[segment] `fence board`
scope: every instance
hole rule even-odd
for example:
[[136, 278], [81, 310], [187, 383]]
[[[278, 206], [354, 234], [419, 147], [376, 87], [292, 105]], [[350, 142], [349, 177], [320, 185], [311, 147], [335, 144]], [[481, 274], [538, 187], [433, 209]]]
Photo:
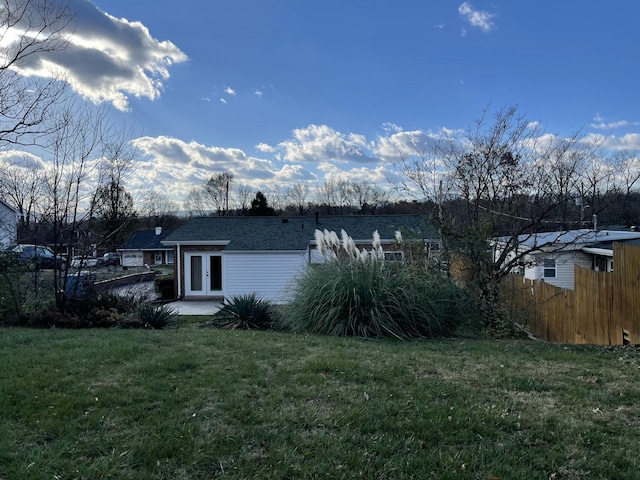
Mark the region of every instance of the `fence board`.
[[548, 341], [564, 343], [585, 343], [605, 345], [617, 345], [625, 343], [640, 344], [640, 247], [614, 243], [614, 271], [610, 273], [606, 272], [596, 272], [575, 265], [575, 290], [568, 290], [553, 286], [541, 280], [527, 280], [515, 275], [511, 275], [504, 279], [502, 286], [502, 300], [509, 314], [533, 334]]

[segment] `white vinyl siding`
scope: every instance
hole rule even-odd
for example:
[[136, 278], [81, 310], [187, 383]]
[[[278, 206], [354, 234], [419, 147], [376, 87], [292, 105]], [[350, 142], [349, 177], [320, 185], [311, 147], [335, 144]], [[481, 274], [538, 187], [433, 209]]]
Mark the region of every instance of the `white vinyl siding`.
[[544, 258], [535, 258], [536, 263], [532, 266], [525, 268], [525, 278], [536, 279], [544, 279], [545, 282], [562, 288], [573, 290], [575, 287], [574, 266], [577, 265], [587, 268], [591, 268], [591, 261], [589, 257], [582, 252], [556, 252], [546, 258], [548, 259], [555, 258], [555, 277], [545, 277], [544, 272], [550, 268], [545, 266]]
[[302, 269], [307, 268], [306, 255], [301, 252], [284, 253], [280, 252], [276, 253], [262, 252], [258, 253], [229, 253], [225, 255], [226, 264], [225, 269], [225, 276], [226, 286], [224, 293], [226, 298], [236, 295], [255, 293], [261, 295], [264, 299], [279, 303], [285, 302], [290, 297], [293, 280]]
[[17, 216], [15, 212], [7, 207], [2, 203], [0, 203], [0, 249], [6, 248], [8, 247], [16, 242], [17, 224]]

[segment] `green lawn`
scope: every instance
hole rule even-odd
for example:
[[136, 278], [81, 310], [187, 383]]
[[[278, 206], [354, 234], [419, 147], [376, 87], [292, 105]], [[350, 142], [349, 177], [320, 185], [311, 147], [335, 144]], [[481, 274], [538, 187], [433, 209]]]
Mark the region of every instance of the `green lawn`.
[[0, 329], [0, 479], [53, 479], [372, 478], [549, 479], [638, 478], [640, 442], [640, 357], [635, 349], [549, 345], [530, 341], [454, 340], [398, 342], [254, 332], [201, 329], [191, 323], [184, 328], [161, 331], [129, 330], [59, 330]]

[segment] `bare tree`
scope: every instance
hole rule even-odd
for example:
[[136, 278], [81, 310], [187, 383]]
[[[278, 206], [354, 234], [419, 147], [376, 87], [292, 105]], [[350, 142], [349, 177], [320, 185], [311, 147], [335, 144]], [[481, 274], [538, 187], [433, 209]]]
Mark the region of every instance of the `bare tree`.
[[297, 210], [299, 215], [304, 215], [305, 209], [307, 202], [307, 198], [309, 193], [309, 189], [307, 185], [297, 184], [290, 187], [287, 191], [285, 195], [288, 202], [294, 206]]
[[145, 193], [141, 201], [141, 214], [148, 219], [148, 227], [157, 226], [167, 228], [173, 225], [176, 221], [178, 213], [178, 205], [173, 201], [164, 193], [149, 189]]
[[616, 152], [610, 159], [615, 172], [617, 189], [619, 193], [617, 202], [612, 202], [617, 213], [616, 218], [618, 222], [633, 225], [637, 225], [640, 221], [640, 195], [638, 191], [638, 187], [640, 179], [640, 152], [636, 150], [625, 149]]
[[229, 208], [229, 195], [231, 183], [233, 179], [233, 174], [226, 172], [224, 172], [213, 176], [208, 179], [204, 186], [204, 191], [214, 210], [217, 210], [218, 215], [226, 215]]
[[619, 178], [618, 182], [624, 194], [628, 195], [633, 191], [640, 180], [640, 152], [629, 149], [625, 149], [616, 152], [611, 160], [615, 168], [616, 173]]
[[363, 181], [358, 182], [350, 182], [350, 190], [352, 197], [351, 203], [356, 208], [358, 213], [363, 214], [374, 214], [377, 208], [386, 203], [389, 197], [389, 193], [379, 186]]
[[61, 98], [66, 88], [66, 83], [55, 78], [45, 79], [37, 79], [21, 75], [21, 69], [27, 67], [38, 60], [39, 55], [49, 52], [64, 49], [66, 45], [73, 13], [65, 3], [46, 0], [0, 0], [0, 145], [13, 144], [36, 144], [40, 137], [55, 127], [55, 123], [49, 122], [54, 107]]
[[191, 217], [203, 217], [209, 215], [211, 211], [207, 202], [203, 188], [199, 187], [193, 187], [187, 194], [184, 201], [185, 207], [188, 211]]
[[127, 181], [131, 179], [135, 169], [135, 161], [140, 155], [140, 150], [131, 143], [131, 131], [125, 129], [117, 130], [108, 124], [102, 132], [104, 153], [99, 165], [99, 172], [98, 185], [93, 195], [91, 206], [91, 212], [100, 220], [99, 229], [102, 236], [101, 241], [109, 247], [114, 248], [122, 243], [129, 235], [136, 215], [133, 198], [125, 188]]
[[413, 144], [414, 154], [410, 157], [402, 156], [400, 160], [395, 165], [395, 170], [399, 175], [388, 179], [398, 193], [403, 196], [407, 196], [433, 202], [440, 202], [442, 191], [441, 187], [442, 183], [445, 179], [446, 168], [443, 164], [442, 157], [438, 155], [437, 146], [420, 148], [415, 144]]
[[238, 183], [235, 188], [235, 199], [243, 214], [246, 214], [250, 205], [251, 201], [255, 194], [255, 192], [253, 188], [246, 184]]
[[[501, 279], [524, 262], [530, 252], [524, 247], [523, 239], [542, 231], [554, 230], [558, 222], [566, 228], [570, 227], [568, 206], [578, 193], [578, 183], [587, 157], [578, 135], [551, 141], [513, 107], [498, 109], [492, 120], [487, 109], [462, 135], [449, 137], [439, 143], [435, 152], [438, 159], [428, 158], [443, 166], [438, 173], [443, 180], [444, 195], [437, 195], [442, 214], [437, 217], [447, 250], [463, 260], [469, 273], [468, 285], [477, 296], [479, 309], [489, 331], [500, 326], [498, 296]], [[419, 171], [424, 158], [419, 158], [409, 170], [408, 185], [427, 193], [432, 192], [433, 162], [428, 163], [424, 172]], [[491, 238], [502, 235], [501, 248], [493, 252]]]
[[[58, 112], [58, 120], [48, 153], [51, 166], [47, 179], [47, 194], [48, 204], [43, 212], [51, 228], [51, 243], [56, 253], [72, 253], [72, 246], [82, 235], [81, 225], [93, 215], [91, 200], [94, 196], [96, 182], [100, 169], [100, 161], [104, 155], [109, 129], [106, 119], [106, 109], [95, 109], [84, 106], [79, 107], [72, 102]], [[54, 272], [54, 286], [56, 294], [56, 305], [61, 312], [67, 308], [66, 290], [68, 277], [69, 261], [63, 270]], [[85, 239], [86, 243], [91, 244], [93, 239]]]
[[281, 212], [284, 208], [284, 194], [280, 186], [276, 184], [272, 184], [266, 193], [268, 197], [270, 203], [270, 207], [276, 212]]
[[337, 211], [337, 213], [344, 214], [345, 208], [350, 210], [355, 205], [352, 186], [351, 182], [344, 180], [332, 181], [334, 180], [327, 180], [316, 189], [316, 195], [320, 204], [324, 204], [326, 206], [328, 213], [336, 213], [332, 211]]
[[22, 153], [19, 157], [4, 158], [0, 163], [0, 197], [8, 201], [12, 206], [18, 210], [20, 216], [19, 225], [21, 231], [28, 231], [36, 219], [39, 204], [42, 199], [46, 176], [44, 166], [40, 160]]

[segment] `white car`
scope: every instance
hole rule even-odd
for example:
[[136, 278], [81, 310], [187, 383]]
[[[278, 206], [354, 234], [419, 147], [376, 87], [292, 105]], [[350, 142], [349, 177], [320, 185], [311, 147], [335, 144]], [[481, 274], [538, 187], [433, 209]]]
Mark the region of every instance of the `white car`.
[[72, 258], [71, 267], [74, 268], [92, 268], [98, 266], [98, 259], [90, 257], [76, 256]]

